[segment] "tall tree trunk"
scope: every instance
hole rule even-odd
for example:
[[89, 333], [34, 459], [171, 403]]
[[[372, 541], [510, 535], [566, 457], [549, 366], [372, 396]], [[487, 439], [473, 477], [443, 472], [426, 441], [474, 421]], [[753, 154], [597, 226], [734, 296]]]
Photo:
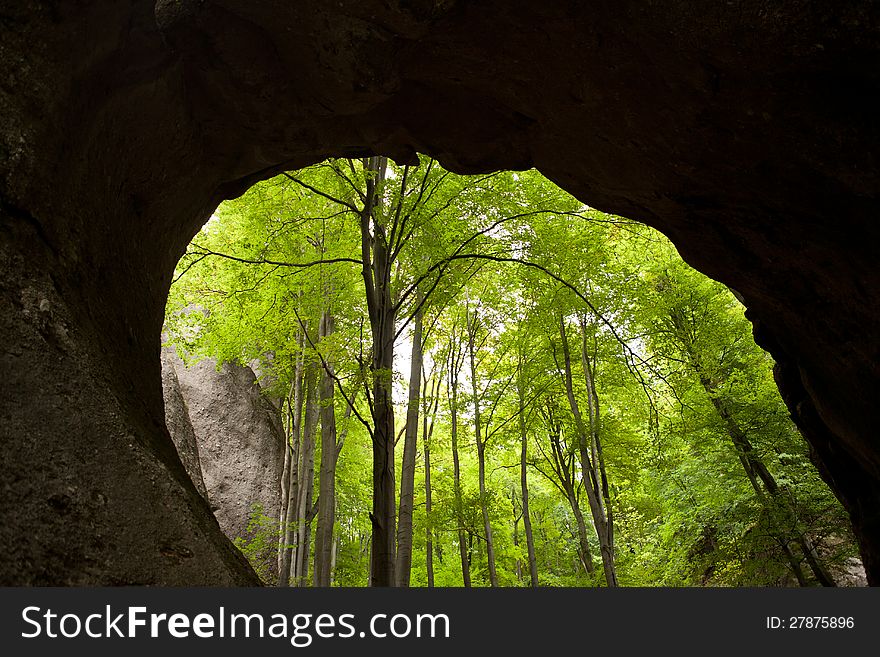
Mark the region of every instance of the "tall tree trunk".
[[293, 389], [297, 383], [294, 378], [290, 392], [282, 404], [282, 413], [286, 404], [287, 410], [286, 414], [287, 420], [282, 422], [285, 439], [285, 446], [284, 461], [280, 485], [280, 503], [278, 523], [277, 575], [276, 586], [282, 586], [285, 565], [284, 560], [286, 549], [285, 537], [286, 533], [286, 524], [290, 499], [291, 471], [291, 461], [293, 450], [291, 444], [291, 435], [292, 431], [290, 425]]
[[397, 560], [396, 565], [397, 587], [409, 587], [412, 561], [414, 487], [421, 383], [423, 355], [422, 334], [422, 311], [418, 310], [414, 317], [410, 375], [401, 476], [397, 536]]
[[460, 466], [458, 443], [458, 398], [459, 376], [461, 365], [461, 347], [454, 334], [450, 341], [449, 376], [450, 433], [453, 462], [453, 481], [455, 512], [457, 523], [458, 542], [460, 551], [463, 583], [463, 587], [471, 587], [469, 551], [464, 524], [464, 517], [461, 487]]
[[373, 480], [371, 572], [370, 586], [394, 587], [396, 520], [396, 500], [394, 446], [395, 441], [392, 386], [393, 351], [395, 332], [395, 310], [391, 295], [390, 278], [392, 260], [381, 210], [381, 198], [387, 158], [371, 157], [365, 161], [366, 189], [365, 202], [360, 219], [361, 235], [362, 269], [372, 336], [372, 357], [371, 364], [373, 417], [374, 423], [372, 439], [373, 455]]
[[[513, 542], [514, 548], [519, 548], [519, 531], [518, 526], [521, 515], [518, 515], [516, 505], [515, 493], [511, 490], [511, 501], [513, 513]], [[518, 555], [515, 562], [515, 574], [519, 582], [522, 582], [523, 578], [522, 567], [522, 560]]]
[[481, 509], [486, 545], [488, 569], [491, 587], [498, 587], [498, 581], [495, 560], [494, 545], [488, 507], [488, 497], [485, 478], [485, 449], [486, 445], [482, 435], [480, 397], [477, 380], [475, 355], [476, 347], [475, 343], [479, 320], [475, 310], [471, 317], [469, 309], [467, 314], [468, 340], [468, 348], [471, 378], [473, 393], [474, 427], [478, 454], [478, 478]]
[[463, 587], [471, 587], [469, 550], [467, 540], [467, 534], [464, 524], [464, 513], [461, 486], [459, 447], [458, 449], [457, 411], [453, 411], [451, 422], [451, 446], [453, 459], [454, 491], [454, 498], [458, 528], [458, 536], [462, 567]]
[[[559, 320], [560, 336], [563, 350], [564, 368], [563, 376], [566, 393], [575, 423], [578, 436], [578, 446], [583, 484], [587, 495], [600, 548], [606, 582], [609, 587], [618, 586], [614, 561], [613, 538], [613, 525], [610, 517], [606, 515], [606, 507], [604, 503], [602, 483], [605, 479], [604, 472], [597, 472], [601, 464], [590, 455], [597, 450], [595, 438], [597, 434], [593, 425], [589, 428], [585, 425], [578, 401], [574, 393], [570, 352], [564, 318], [560, 315]], [[591, 415], [593, 401], [590, 401]]]
[[[826, 587], [835, 587], [836, 583], [818, 559], [815, 549], [806, 534], [797, 527], [797, 511], [790, 502], [782, 494], [775, 478], [758, 455], [749, 439], [736, 422], [726, 400], [716, 395], [708, 378], [700, 373], [701, 384], [709, 397], [719, 416], [724, 421], [727, 432], [737, 451], [739, 458], [756, 493], [769, 512], [781, 511], [790, 517], [792, 523], [794, 536], [787, 535], [783, 529], [778, 532], [777, 540], [796, 578], [801, 586], [808, 586], [799, 562], [788, 544], [794, 541], [800, 548], [806, 561], [818, 583]], [[762, 488], [758, 481], [764, 484]], [[770, 500], [764, 493], [769, 494]]]
[[787, 538], [777, 534], [776, 539], [791, 568], [794, 575], [800, 587], [808, 587], [809, 583], [804, 574], [803, 570], [799, 561], [791, 549]]
[[[375, 406], [373, 448], [373, 469], [374, 495], [372, 515], [373, 540], [372, 560], [374, 565], [370, 586], [394, 586], [395, 521], [396, 505], [394, 446], [395, 437], [391, 387], [392, 349], [377, 349], [380, 353], [374, 359], [373, 401]], [[392, 341], [394, 335], [383, 335], [383, 340]]]
[[825, 587], [836, 587], [837, 585], [834, 579], [820, 561], [818, 553], [810, 537], [804, 531], [799, 537], [798, 541], [807, 562], [820, 584]]
[[[335, 486], [337, 451], [337, 436], [334, 397], [335, 374], [332, 364], [328, 358], [323, 358], [320, 385], [321, 453], [321, 460], [314, 562], [313, 586], [326, 587], [330, 585], [333, 537], [333, 528], [335, 520]], [[329, 310], [325, 310], [322, 314], [319, 331], [320, 340], [330, 336], [334, 330], [334, 320]]]
[[426, 567], [427, 585], [429, 588], [434, 587], [433, 552], [432, 508], [431, 474], [430, 451], [430, 438], [427, 431], [428, 420], [426, 416], [423, 419], [423, 446], [425, 477], [425, 495], [426, 499], [425, 514], [426, 548]]
[[298, 506], [299, 458], [300, 460], [304, 396], [305, 329], [301, 329], [298, 340], [299, 345], [293, 383], [293, 402], [288, 423], [290, 456], [290, 464], [288, 472], [287, 498], [282, 533], [282, 557], [279, 572], [278, 586], [286, 587], [290, 585], [294, 552]]
[[687, 360], [723, 423], [727, 433], [737, 452], [739, 459], [756, 494], [769, 513], [781, 511], [788, 516], [793, 530], [778, 529], [775, 538], [801, 587], [808, 585], [800, 564], [790, 547], [792, 541], [799, 546], [819, 585], [827, 587], [835, 587], [836, 583], [820, 561], [813, 545], [806, 533], [799, 527], [798, 512], [791, 500], [783, 495], [775, 478], [757, 453], [748, 437], [736, 421], [727, 400], [716, 392], [717, 385], [713, 384], [697, 349], [685, 319], [679, 313], [672, 311], [670, 319], [683, 344]]
[[333, 540], [331, 556], [330, 573], [330, 581], [329, 586], [333, 586], [335, 578], [335, 573], [336, 565], [338, 554], [338, 544], [339, 540], [338, 535], [334, 535]]
[[581, 314], [580, 318], [581, 338], [581, 360], [587, 389], [588, 407], [589, 412], [590, 446], [593, 482], [599, 494], [597, 496], [606, 521], [604, 526], [605, 540], [600, 542], [600, 549], [603, 553], [603, 563], [610, 563], [615, 586], [618, 586], [616, 571], [614, 564], [614, 517], [600, 436], [600, 421], [599, 400], [595, 383], [594, 364], [596, 356], [591, 358], [588, 350], [587, 329], [585, 317]]
[[577, 523], [579, 547], [578, 552], [579, 559], [587, 574], [592, 575], [595, 570], [589, 545], [588, 536], [585, 520], [580, 505], [578, 492], [579, 486], [576, 477], [574, 463], [574, 456], [569, 449], [567, 444], [563, 444], [563, 434], [561, 425], [555, 417], [551, 406], [545, 413], [551, 450], [551, 466], [558, 479], [554, 480], [544, 473], [560, 490], [566, 497]]
[[525, 399], [525, 383], [523, 375], [524, 358], [520, 357], [517, 385], [519, 411], [518, 415], [521, 444], [521, 455], [520, 464], [522, 507], [523, 524], [526, 540], [530, 579], [531, 587], [538, 587], [538, 579], [536, 555], [529, 509], [528, 472], [528, 434], [525, 419], [526, 406]]
[[432, 377], [432, 384], [430, 394], [428, 392], [428, 380], [424, 380], [424, 387], [423, 400], [426, 404], [422, 414], [423, 426], [422, 432], [425, 476], [425, 500], [426, 564], [427, 587], [434, 587], [433, 549], [433, 528], [431, 474], [430, 448], [434, 425], [434, 419], [440, 398], [437, 389], [439, 377]]
[[[498, 582], [495, 560], [494, 544], [488, 506], [488, 495], [486, 486], [485, 463], [485, 445], [478, 441], [478, 474], [479, 488], [481, 512], [485, 537], [488, 569], [491, 587], [498, 587]], [[475, 418], [475, 425], [479, 424]]]
[[306, 367], [305, 406], [303, 428], [303, 437], [299, 470], [296, 554], [293, 577], [299, 587], [306, 586], [308, 582], [309, 556], [311, 541], [311, 520], [314, 483], [314, 468], [315, 434], [319, 417], [319, 410], [317, 400], [317, 384], [318, 366], [314, 363], [308, 363]]
[[579, 548], [579, 557], [582, 565], [588, 575], [592, 575], [595, 571], [589, 546], [586, 523], [578, 501], [573, 490], [570, 496], [568, 496], [568, 500], [576, 520], [578, 530]]
[[282, 414], [282, 425], [285, 438], [284, 460], [280, 486], [278, 529], [277, 570], [278, 575], [276, 585], [281, 586], [284, 563], [286, 522], [290, 496], [290, 479], [292, 448], [290, 442], [291, 431], [290, 422], [292, 415], [290, 408], [292, 404], [293, 390], [296, 385], [296, 381], [294, 377], [289, 393], [282, 403], [282, 413], [286, 404], [287, 410], [287, 422]]

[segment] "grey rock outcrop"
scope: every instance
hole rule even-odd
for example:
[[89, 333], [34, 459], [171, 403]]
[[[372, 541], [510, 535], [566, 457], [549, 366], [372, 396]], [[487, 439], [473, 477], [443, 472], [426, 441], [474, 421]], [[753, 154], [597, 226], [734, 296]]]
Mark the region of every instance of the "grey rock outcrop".
[[[273, 521], [278, 517], [280, 506], [280, 482], [284, 461], [284, 436], [278, 409], [262, 393], [253, 370], [249, 367], [226, 363], [218, 369], [215, 360], [207, 359], [187, 368], [175, 354], [168, 354], [163, 359], [163, 380], [176, 381], [180, 400], [187, 413], [187, 418], [180, 417], [180, 408], [171, 393], [172, 404], [166, 401], [166, 420], [185, 466], [190, 469], [188, 429], [192, 431], [195, 443], [195, 456], [208, 500], [224, 534], [231, 539], [253, 539], [255, 532], [249, 525], [256, 508]], [[273, 572], [275, 558], [270, 549], [256, 556], [269, 574]], [[197, 478], [191, 474], [198, 489]]]
[[843, 587], [863, 587], [868, 586], [866, 572], [862, 561], [857, 557], [849, 557], [834, 574], [834, 578], [837, 585]]
[[166, 347], [162, 349], [162, 373], [163, 397], [165, 404], [165, 415], [166, 423], [181, 460], [187, 472], [200, 494], [207, 500], [209, 499], [202, 473], [196, 436], [189, 415], [189, 410], [181, 392], [177, 372], [177, 364], [184, 365], [173, 348]]

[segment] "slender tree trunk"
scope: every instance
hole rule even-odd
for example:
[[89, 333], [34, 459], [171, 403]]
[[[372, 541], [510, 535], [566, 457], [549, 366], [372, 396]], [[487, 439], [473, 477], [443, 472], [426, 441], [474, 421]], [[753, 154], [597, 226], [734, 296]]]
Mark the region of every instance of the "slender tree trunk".
[[836, 587], [837, 585], [834, 579], [820, 561], [817, 551], [809, 536], [804, 532], [800, 536], [798, 541], [807, 562], [820, 584], [825, 587]]
[[471, 587], [469, 552], [469, 547], [466, 538], [461, 487], [460, 466], [458, 443], [458, 380], [461, 364], [461, 349], [454, 335], [450, 342], [450, 356], [449, 381], [450, 428], [451, 448], [453, 460], [453, 476], [454, 500], [457, 525], [458, 540], [460, 552], [463, 582], [463, 587]]
[[775, 538], [801, 587], [808, 585], [799, 561], [790, 548], [790, 543], [795, 542], [800, 548], [806, 561], [818, 583], [826, 587], [835, 587], [836, 583], [821, 563], [813, 545], [806, 533], [798, 527], [797, 510], [792, 502], [783, 495], [775, 478], [758, 455], [748, 437], [736, 421], [726, 399], [718, 395], [691, 338], [692, 333], [688, 330], [684, 320], [675, 312], [669, 318], [682, 339], [689, 364], [698, 377], [703, 388], [725, 426], [726, 431], [736, 450], [740, 461], [759, 499], [771, 514], [778, 509], [789, 516], [794, 527], [792, 536], [785, 530], [777, 530]]
[[[749, 457], [746, 450], [734, 440], [739, 460], [758, 499], [768, 512], [773, 513], [772, 506], [768, 500], [764, 489], [762, 488], [753, 458]], [[772, 530], [773, 536], [798, 583], [802, 587], [808, 587], [809, 583], [804, 573], [800, 563], [790, 546], [790, 540], [782, 531]], [[776, 525], [775, 521], [771, 518], [771, 525]], [[750, 444], [747, 449], [752, 449]]]
[[[511, 496], [511, 501], [513, 509], [513, 542], [514, 548], [519, 548], [519, 533], [518, 526], [520, 517], [517, 513], [515, 495], [512, 491]], [[522, 567], [522, 559], [518, 556], [515, 562], [515, 574], [519, 582], [522, 582], [523, 578]]]
[[521, 454], [520, 465], [523, 525], [526, 539], [530, 579], [531, 587], [538, 587], [537, 563], [529, 509], [528, 472], [528, 436], [525, 418], [525, 382], [523, 378], [523, 369], [524, 359], [520, 358], [517, 386], [519, 409], [518, 415], [521, 444]]
[[[770, 513], [774, 512], [773, 506], [791, 516], [793, 523], [797, 524], [797, 511], [782, 495], [775, 478], [755, 451], [751, 442], [736, 422], [724, 399], [714, 394], [710, 380], [701, 374], [701, 384], [709, 397], [719, 416], [724, 421], [728, 435], [736, 448], [739, 458], [756, 493]], [[794, 527], [795, 537], [786, 536], [784, 531], [778, 532], [777, 540], [800, 586], [808, 586], [799, 561], [790, 548], [789, 543], [794, 542], [800, 547], [806, 561], [820, 586], [835, 587], [836, 583], [819, 561], [812, 545], [805, 533]], [[763, 490], [758, 481], [763, 484]], [[770, 499], [764, 493], [765, 489]]]
[[433, 542], [431, 498], [430, 461], [430, 448], [425, 435], [424, 459], [425, 475], [426, 510], [426, 568], [427, 586], [430, 588], [434, 587], [433, 550]]
[[[277, 571], [278, 575], [276, 585], [281, 586], [282, 576], [284, 563], [286, 522], [290, 496], [289, 492], [290, 486], [291, 457], [292, 451], [290, 443], [291, 429], [289, 420], [292, 416], [290, 409], [292, 404], [293, 390], [296, 385], [295, 378], [286, 399], [288, 422], [282, 421], [285, 438], [284, 462], [280, 484], [280, 503], [278, 525]], [[282, 414], [284, 407], [284, 402], [282, 402]]]
[[335, 578], [335, 570], [337, 561], [338, 551], [338, 535], [334, 535], [333, 540], [331, 556], [330, 574], [330, 581], [329, 586], [333, 586]]
[[485, 449], [486, 445], [482, 435], [480, 398], [476, 374], [475, 347], [476, 334], [479, 320], [475, 311], [472, 318], [468, 310], [468, 348], [471, 378], [473, 393], [474, 427], [478, 454], [478, 477], [481, 509], [486, 545], [488, 569], [491, 587], [498, 587], [498, 581], [495, 561], [494, 544], [488, 506], [488, 496], [486, 487], [485, 464]]
[[366, 186], [366, 201], [360, 217], [361, 233], [362, 269], [372, 336], [372, 358], [371, 362], [373, 419], [373, 482], [371, 571], [370, 586], [390, 587], [395, 585], [396, 497], [394, 451], [395, 438], [392, 389], [393, 350], [395, 331], [395, 310], [391, 295], [390, 280], [392, 260], [381, 210], [382, 191], [387, 159], [383, 157], [370, 157], [365, 162]]
[[[430, 447], [434, 424], [434, 416], [436, 412], [439, 399], [435, 385], [433, 385], [429, 397], [427, 393], [427, 381], [426, 379], [424, 397], [427, 404], [423, 413], [423, 446], [425, 477], [425, 497], [426, 501], [425, 512], [426, 547], [426, 568], [427, 584], [429, 588], [434, 587], [433, 548], [433, 529], [431, 475]], [[434, 406], [431, 412], [431, 405]], [[429, 424], [429, 414], [431, 419]]]
[[289, 429], [290, 465], [288, 472], [287, 499], [282, 535], [282, 556], [279, 574], [278, 585], [285, 587], [290, 585], [294, 552], [295, 529], [298, 518], [297, 512], [300, 450], [304, 397], [304, 358], [305, 340], [304, 329], [299, 332], [299, 347], [294, 376], [293, 405], [290, 411]]
[[286, 473], [287, 481], [283, 494], [286, 499], [280, 530], [279, 541], [279, 565], [277, 586], [286, 587], [290, 585], [291, 565], [294, 549], [293, 545], [294, 537], [293, 522], [295, 514], [296, 500], [296, 461], [299, 451], [288, 443], [289, 458], [290, 462]]
[[599, 493], [597, 497], [600, 502], [600, 506], [605, 518], [605, 524], [604, 528], [605, 540], [600, 542], [600, 548], [603, 553], [603, 563], [610, 563], [615, 587], [618, 585], [616, 571], [614, 564], [614, 517], [599, 430], [600, 422], [599, 399], [595, 384], [594, 361], [589, 355], [587, 340], [587, 328], [585, 319], [582, 315], [580, 319], [581, 337], [581, 352], [582, 366], [586, 383], [589, 414], [590, 444], [593, 483]]
[[578, 488], [574, 465], [574, 456], [569, 449], [567, 444], [563, 444], [563, 435], [561, 426], [554, 416], [552, 408], [548, 408], [545, 416], [547, 423], [552, 458], [551, 465], [558, 480], [551, 480], [566, 497], [577, 523], [579, 547], [578, 552], [579, 559], [587, 574], [592, 575], [595, 570], [589, 545], [586, 523], [579, 503]]
[[491, 587], [498, 587], [498, 581], [495, 562], [494, 543], [489, 515], [488, 504], [488, 494], [486, 486], [485, 463], [485, 445], [478, 443], [478, 474], [480, 498], [481, 512], [485, 537], [488, 569]]
[[[371, 586], [394, 586], [395, 520], [396, 504], [394, 446], [395, 439], [391, 377], [393, 362], [393, 353], [390, 346], [386, 349], [375, 349], [373, 394], [375, 421], [373, 444], [373, 468], [374, 496], [372, 516], [373, 536], [372, 560], [374, 564]], [[382, 330], [380, 340], [389, 345], [393, 340], [393, 330]]]
[[519, 406], [518, 419], [521, 443], [521, 453], [520, 466], [523, 526], [526, 539], [531, 587], [538, 587], [537, 563], [529, 507], [528, 468], [528, 434], [526, 424], [526, 414], [524, 368], [525, 358], [521, 355], [519, 359], [517, 377], [517, 389]]
[[[324, 357], [320, 383], [321, 455], [317, 520], [315, 539], [315, 547], [313, 585], [317, 587], [326, 587], [330, 585], [333, 537], [333, 528], [335, 520], [335, 486], [337, 451], [337, 436], [334, 397], [335, 374], [332, 363]], [[328, 310], [324, 310], [321, 319], [319, 332], [320, 340], [330, 336], [334, 330], [334, 319]]]
[[777, 535], [776, 539], [791, 568], [792, 571], [800, 587], [808, 587], [809, 585], [800, 563], [791, 548], [786, 537]]
[[298, 495], [296, 557], [293, 577], [299, 587], [306, 586], [308, 582], [309, 556], [311, 541], [311, 514], [314, 484], [314, 466], [315, 436], [319, 415], [317, 400], [317, 365], [309, 362], [306, 366], [305, 405], [303, 435], [299, 473]]
[[727, 434], [734, 446], [738, 457], [757, 497], [770, 515], [771, 524], [776, 524], [772, 515], [780, 511], [788, 515], [794, 530], [774, 529], [774, 536], [800, 585], [808, 585], [799, 561], [790, 547], [791, 542], [798, 544], [817, 581], [823, 586], [836, 586], [834, 581], [818, 560], [806, 533], [799, 528], [797, 509], [791, 500], [782, 495], [776, 480], [755, 450], [749, 438], [736, 421], [726, 399], [717, 394], [717, 384], [713, 383], [697, 348], [694, 327], [681, 310], [671, 310], [669, 318], [684, 351], [684, 355], [691, 369], [697, 376], [704, 391], [724, 424]]
[[422, 335], [422, 312], [417, 310], [414, 318], [410, 378], [401, 477], [397, 537], [397, 560], [396, 565], [397, 587], [409, 587], [412, 561], [414, 487], [421, 383], [423, 354]]
[[467, 534], [464, 525], [464, 513], [461, 488], [460, 465], [458, 442], [457, 411], [453, 410], [451, 421], [451, 445], [453, 460], [454, 490], [454, 497], [458, 528], [458, 534], [462, 568], [463, 587], [471, 587], [470, 568], [470, 561], [468, 553]]
[[604, 473], [595, 472], [601, 466], [591, 456], [591, 451], [595, 452], [595, 432], [592, 426], [588, 429], [584, 422], [577, 399], [574, 393], [570, 353], [564, 317], [559, 316], [559, 325], [564, 361], [564, 382], [567, 396], [578, 434], [578, 446], [583, 484], [587, 495], [600, 548], [606, 582], [609, 587], [618, 586], [614, 561], [613, 538], [613, 525], [606, 513], [601, 482], [605, 480]]
[[589, 546], [587, 529], [585, 520], [578, 501], [573, 490], [568, 497], [569, 503], [576, 520], [578, 532], [579, 546], [579, 557], [585, 570], [588, 575], [592, 575], [595, 571]]

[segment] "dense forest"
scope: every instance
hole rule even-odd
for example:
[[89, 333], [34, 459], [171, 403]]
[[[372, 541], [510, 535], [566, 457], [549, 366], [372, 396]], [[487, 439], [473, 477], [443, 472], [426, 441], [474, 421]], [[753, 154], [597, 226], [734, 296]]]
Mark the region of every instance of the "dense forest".
[[857, 551], [844, 512], [816, 471], [773, 381], [773, 360], [756, 346], [737, 293], [687, 267], [667, 238], [639, 223], [588, 208], [534, 171], [455, 176], [427, 157], [417, 166], [398, 166], [384, 158], [334, 159], [257, 184], [241, 197], [223, 204], [194, 239], [178, 266], [166, 313], [166, 337], [188, 363], [210, 356], [221, 362], [258, 363], [267, 392], [278, 400], [287, 439], [280, 518], [253, 511], [254, 538], [239, 545], [268, 583], [284, 586], [828, 586]]

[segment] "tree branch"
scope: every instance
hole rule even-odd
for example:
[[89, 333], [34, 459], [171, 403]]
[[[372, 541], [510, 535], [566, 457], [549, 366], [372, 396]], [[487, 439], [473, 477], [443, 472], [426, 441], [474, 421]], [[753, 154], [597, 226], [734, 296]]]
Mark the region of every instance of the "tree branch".
[[283, 172], [284, 176], [308, 190], [324, 198], [349, 209], [358, 214], [358, 208], [352, 204], [337, 198], [310, 185], [304, 182], [287, 172]]
[[326, 361], [320, 351], [311, 339], [306, 329], [305, 325], [294, 306], [292, 309], [307, 341], [312, 350], [317, 354], [324, 370], [334, 381], [347, 404], [361, 423], [367, 430], [371, 438], [373, 437], [373, 431], [371, 425], [367, 423], [356, 409], [354, 405], [354, 401], [347, 396], [343, 388], [341, 381]]
[[199, 251], [192, 254], [202, 256], [198, 259], [209, 256], [215, 256], [246, 264], [265, 265], [272, 265], [278, 267], [284, 267], [301, 269], [323, 264], [332, 264], [345, 262], [356, 264], [362, 264], [362, 260], [344, 257], [318, 260], [302, 263], [296, 263], [277, 261], [266, 259], [249, 259], [214, 251], [193, 242], [192, 246], [199, 250]]

